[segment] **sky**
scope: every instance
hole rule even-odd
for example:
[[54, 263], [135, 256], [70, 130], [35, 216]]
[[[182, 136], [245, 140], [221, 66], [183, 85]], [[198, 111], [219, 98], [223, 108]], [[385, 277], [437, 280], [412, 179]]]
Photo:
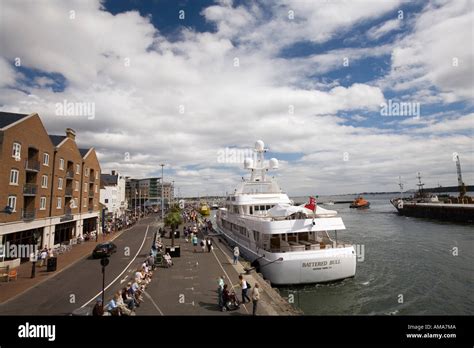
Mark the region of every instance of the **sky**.
[[114, 170], [138, 178], [161, 175], [160, 163], [164, 163], [165, 182], [173, 180], [180, 196], [222, 195], [233, 190], [247, 172], [242, 163], [245, 157], [251, 156], [255, 141], [264, 140], [268, 157], [279, 158], [279, 169], [270, 172], [290, 196], [339, 194], [356, 192], [397, 191], [400, 176], [407, 190], [415, 188], [419, 171], [428, 187], [457, 185], [455, 154], [460, 156], [465, 184], [474, 184], [473, 130], [474, 126], [474, 91], [473, 2], [469, 0], [447, 1], [346, 0], [204, 1], [129, 0], [125, 1], [52, 1], [0, 0], [0, 111], [38, 113], [50, 134], [63, 134], [67, 126], [76, 129], [79, 147], [93, 146], [96, 150], [104, 173]]

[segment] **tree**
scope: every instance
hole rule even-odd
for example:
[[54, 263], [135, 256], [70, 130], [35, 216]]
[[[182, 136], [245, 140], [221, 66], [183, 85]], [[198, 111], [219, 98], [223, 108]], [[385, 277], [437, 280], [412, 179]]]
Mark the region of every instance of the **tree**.
[[165, 217], [164, 221], [164, 225], [171, 228], [172, 231], [171, 235], [172, 237], [171, 246], [174, 247], [174, 236], [176, 229], [178, 229], [179, 225], [183, 223], [182, 217], [181, 210], [178, 205], [173, 205], [170, 210]]

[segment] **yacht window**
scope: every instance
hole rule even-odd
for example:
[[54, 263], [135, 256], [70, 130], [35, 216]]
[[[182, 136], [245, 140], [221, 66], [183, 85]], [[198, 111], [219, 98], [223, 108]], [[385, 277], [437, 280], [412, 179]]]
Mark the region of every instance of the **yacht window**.
[[259, 211], [259, 209], [260, 211], [259, 206], [255, 206], [255, 211]]
[[261, 211], [264, 211], [265, 210], [265, 206], [263, 205], [261, 205], [260, 208]]
[[253, 206], [248, 207], [250, 208], [250, 215], [254, 214], [253, 213]]
[[259, 240], [259, 232], [254, 230], [253, 232], [254, 236], [254, 240], [258, 242]]

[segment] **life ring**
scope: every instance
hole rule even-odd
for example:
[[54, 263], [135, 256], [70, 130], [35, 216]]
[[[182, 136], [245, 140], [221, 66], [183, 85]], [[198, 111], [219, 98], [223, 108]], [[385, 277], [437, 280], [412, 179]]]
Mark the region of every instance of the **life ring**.
[[404, 201], [400, 200], [397, 206], [398, 209], [403, 209], [403, 202]]

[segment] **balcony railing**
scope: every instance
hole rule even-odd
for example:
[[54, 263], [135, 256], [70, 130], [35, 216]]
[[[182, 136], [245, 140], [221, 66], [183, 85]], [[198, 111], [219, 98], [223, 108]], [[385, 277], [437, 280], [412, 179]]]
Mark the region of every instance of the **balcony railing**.
[[89, 190], [88, 196], [91, 198], [95, 197], [94, 196], [94, 191]]
[[21, 215], [23, 220], [26, 221], [30, 221], [35, 219], [36, 215], [36, 210], [32, 209], [22, 209], [22, 215]]
[[65, 196], [70, 196], [68, 197], [72, 196], [73, 192], [73, 191], [72, 187], [66, 187], [65, 190]]
[[67, 171], [66, 172], [66, 179], [72, 179], [74, 178], [74, 174], [73, 170], [69, 170]]
[[25, 183], [23, 187], [23, 193], [24, 195], [28, 195], [33, 196], [37, 194], [37, 185], [35, 184], [29, 183]]
[[90, 213], [94, 211], [94, 207], [93, 206], [89, 206], [88, 208], [88, 212]]
[[27, 159], [25, 163], [25, 169], [29, 171], [36, 171], [36, 172], [40, 170], [40, 165], [39, 161], [31, 159]]

